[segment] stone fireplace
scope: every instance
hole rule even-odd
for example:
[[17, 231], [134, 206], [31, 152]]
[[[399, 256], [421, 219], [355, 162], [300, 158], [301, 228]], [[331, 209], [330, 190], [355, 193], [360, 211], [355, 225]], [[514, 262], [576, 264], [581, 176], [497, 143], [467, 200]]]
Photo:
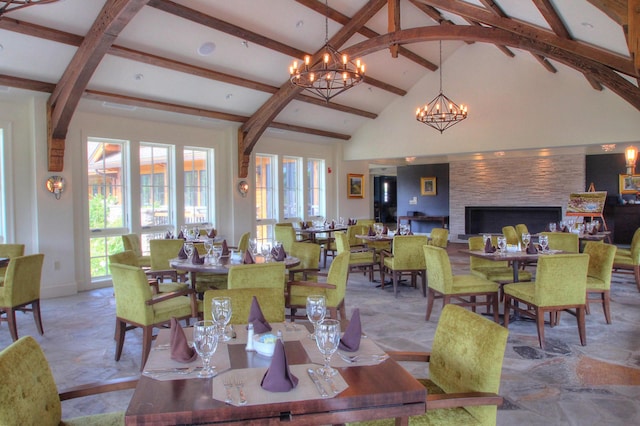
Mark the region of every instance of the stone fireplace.
[[549, 222], [557, 222], [562, 220], [562, 206], [467, 206], [465, 209], [465, 234], [470, 235], [475, 235], [483, 233], [502, 233], [502, 226], [513, 225], [523, 223], [527, 225], [531, 233], [536, 233], [545, 230], [546, 226]]

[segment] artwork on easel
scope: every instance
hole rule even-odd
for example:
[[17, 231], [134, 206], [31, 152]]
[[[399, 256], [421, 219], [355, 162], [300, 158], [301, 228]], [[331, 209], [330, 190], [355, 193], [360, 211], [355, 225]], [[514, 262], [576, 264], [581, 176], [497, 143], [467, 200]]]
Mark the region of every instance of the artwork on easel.
[[593, 192], [571, 193], [567, 207], [567, 213], [582, 214], [586, 216], [596, 215], [601, 215], [605, 206], [607, 191], [597, 191]]

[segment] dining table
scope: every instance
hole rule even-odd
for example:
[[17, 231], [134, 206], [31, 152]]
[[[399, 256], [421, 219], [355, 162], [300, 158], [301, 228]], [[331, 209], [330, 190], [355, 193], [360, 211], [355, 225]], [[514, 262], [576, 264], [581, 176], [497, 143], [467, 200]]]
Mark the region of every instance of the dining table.
[[317, 243], [317, 238], [318, 234], [326, 234], [328, 239], [332, 239], [331, 234], [338, 231], [346, 231], [349, 227], [345, 225], [336, 224], [332, 227], [331, 225], [321, 226], [315, 226], [307, 228], [296, 228], [296, 233], [297, 233], [303, 236], [307, 236], [312, 242]]
[[[424, 414], [426, 409], [426, 388], [397, 362], [389, 357], [372, 339], [363, 334], [359, 349], [352, 353], [339, 350], [331, 358], [331, 365], [338, 373], [329, 379], [319, 375], [316, 370], [323, 364], [323, 358], [303, 322], [271, 324], [273, 333], [281, 336], [289, 370], [299, 380], [294, 388], [284, 392], [271, 392], [261, 386], [262, 379], [271, 365], [271, 358], [246, 350], [247, 332], [245, 324], [234, 325], [234, 338], [227, 342], [220, 342], [211, 361], [217, 374], [211, 378], [198, 378], [198, 369], [203, 363], [198, 359], [184, 365], [170, 359], [170, 329], [160, 330], [125, 414], [125, 425], [228, 424], [243, 424], [270, 425], [283, 423], [296, 425], [331, 424], [389, 418], [396, 418], [396, 424], [407, 425], [409, 416]], [[184, 328], [185, 338], [192, 339], [191, 328]], [[317, 372], [312, 378], [309, 370]]]
[[506, 261], [511, 264], [513, 272], [513, 283], [519, 282], [519, 273], [521, 265], [524, 263], [537, 261], [540, 255], [548, 255], [562, 252], [559, 250], [548, 250], [544, 252], [539, 250], [538, 252], [533, 254], [522, 251], [509, 251], [501, 252], [498, 250], [492, 253], [488, 253], [483, 250], [475, 250], [463, 249], [459, 252], [466, 254], [497, 262], [502, 262]]
[[[200, 264], [195, 264], [189, 259], [174, 258], [169, 260], [169, 265], [176, 270], [189, 272], [191, 288], [196, 290], [197, 273], [228, 274], [229, 270], [232, 266], [243, 264], [243, 256], [238, 252], [234, 252], [228, 255], [221, 256], [217, 262], [213, 262], [206, 259], [204, 263]], [[286, 256], [283, 261], [287, 269], [298, 266], [301, 262], [299, 258], [292, 256]], [[275, 262], [277, 260], [269, 259], [267, 260], [263, 255], [254, 255], [255, 263]]]
[[10, 259], [9, 257], [0, 257], [0, 267], [4, 267], [8, 266]]

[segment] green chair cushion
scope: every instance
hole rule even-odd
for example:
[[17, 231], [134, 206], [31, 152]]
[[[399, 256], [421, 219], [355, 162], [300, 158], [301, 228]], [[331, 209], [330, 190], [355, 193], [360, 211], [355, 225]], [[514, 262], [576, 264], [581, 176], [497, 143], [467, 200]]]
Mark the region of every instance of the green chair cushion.
[[512, 284], [508, 284], [503, 287], [504, 294], [508, 294], [521, 300], [533, 302], [535, 295], [535, 283], [514, 283]]
[[121, 412], [107, 413], [88, 416], [84, 416], [62, 421], [59, 426], [120, 426], [124, 424], [125, 411]]
[[497, 292], [499, 289], [499, 284], [473, 275], [455, 275], [453, 278], [452, 287], [449, 294], [475, 293], [490, 292]]
[[[478, 277], [497, 282], [513, 282], [513, 268], [505, 266], [501, 267], [482, 266], [471, 269], [470, 274]], [[518, 273], [519, 281], [531, 281], [532, 277], [532, 272], [520, 270]]]

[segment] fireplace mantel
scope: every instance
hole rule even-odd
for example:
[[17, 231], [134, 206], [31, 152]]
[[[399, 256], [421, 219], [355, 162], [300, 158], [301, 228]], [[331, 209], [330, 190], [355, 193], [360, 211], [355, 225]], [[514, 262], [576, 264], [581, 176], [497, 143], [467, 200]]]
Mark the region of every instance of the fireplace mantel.
[[522, 223], [526, 224], [531, 233], [537, 233], [545, 230], [546, 226], [549, 222], [557, 222], [562, 220], [562, 207], [558, 206], [465, 206], [465, 233], [469, 235], [475, 235], [485, 233], [501, 233], [503, 226], [514, 225]]

